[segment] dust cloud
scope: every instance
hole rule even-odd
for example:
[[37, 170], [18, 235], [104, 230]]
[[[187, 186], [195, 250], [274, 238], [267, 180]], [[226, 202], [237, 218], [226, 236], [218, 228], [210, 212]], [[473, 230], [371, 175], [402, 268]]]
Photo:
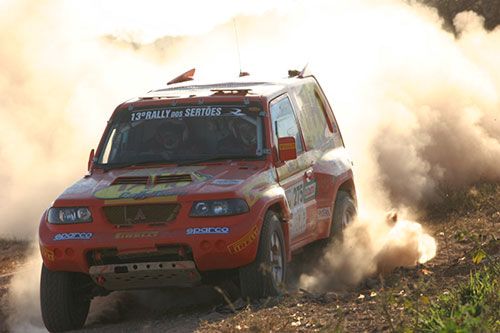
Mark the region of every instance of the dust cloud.
[[342, 290], [354, 287], [368, 277], [375, 277], [380, 274], [387, 274], [398, 267], [413, 267], [418, 263], [425, 263], [436, 255], [437, 244], [433, 237], [427, 234], [419, 223], [407, 220], [399, 220], [395, 221], [373, 214], [368, 218], [360, 217], [349, 225], [345, 231], [343, 243], [337, 242], [332, 243], [325, 251], [323, 256], [312, 271], [301, 275], [299, 283], [300, 287], [309, 291]]
[[[153, 40], [143, 40], [127, 30], [96, 32], [91, 15], [100, 8], [89, 6], [84, 13], [60, 1], [1, 1], [0, 5], [0, 91], [3, 97], [0, 101], [0, 150], [2, 190], [0, 194], [0, 235], [26, 238], [34, 235], [40, 214], [64, 187], [84, 174], [89, 149], [95, 146], [113, 108], [125, 99], [160, 85], [186, 69], [196, 66], [201, 77], [210, 79], [236, 77], [240, 69], [231, 18], [236, 16], [241, 56], [241, 68], [256, 77], [282, 77], [292, 67], [300, 69], [307, 62], [320, 81], [334, 108], [347, 146], [353, 156], [361, 219], [346, 231], [359, 241], [361, 236], [371, 241], [365, 249], [354, 243], [342, 249], [350, 260], [341, 263], [333, 258], [334, 252], [329, 252], [324, 259], [329, 266], [312, 280], [303, 279], [305, 284], [319, 288], [346, 283], [346, 277], [357, 281], [374, 272], [432, 257], [433, 243], [417, 223], [401, 220], [394, 226], [387, 225], [381, 213], [393, 207], [400, 209], [404, 218], [415, 219], [426, 205], [440, 199], [441, 188], [454, 188], [480, 181], [500, 181], [500, 65], [500, 28], [489, 32], [483, 29], [482, 18], [471, 12], [460, 13], [454, 20], [458, 36], [444, 30], [436, 11], [411, 1], [383, 0], [296, 1], [283, 3], [275, 2], [249, 16], [238, 9], [216, 21], [205, 18], [210, 29], [193, 34], [158, 33]], [[39, 311], [18, 301], [23, 298], [38, 305], [38, 283], [27, 282], [20, 273], [13, 279], [10, 292], [14, 327], [34, 322], [30, 317]], [[122, 2], [107, 12], [110, 18], [121, 16], [120, 7], [133, 8], [129, 3]], [[142, 16], [140, 8], [133, 10], [135, 19], [147, 22], [150, 8]], [[404, 263], [387, 260], [401, 251], [406, 254]], [[334, 282], [331, 277], [345, 270], [354, 273]], [[357, 258], [366, 255], [365, 267], [356, 272]], [[422, 258], [424, 248], [431, 252]], [[39, 263], [32, 269], [39, 273]]]
[[9, 314], [5, 325], [13, 332], [28, 332], [32, 333], [39, 332], [46, 332], [41, 318], [41, 314], [39, 296], [39, 287], [40, 281], [42, 260], [39, 254], [39, 247], [34, 245], [29, 249], [28, 258], [21, 269], [12, 277], [7, 295], [5, 296], [8, 303], [4, 311]]

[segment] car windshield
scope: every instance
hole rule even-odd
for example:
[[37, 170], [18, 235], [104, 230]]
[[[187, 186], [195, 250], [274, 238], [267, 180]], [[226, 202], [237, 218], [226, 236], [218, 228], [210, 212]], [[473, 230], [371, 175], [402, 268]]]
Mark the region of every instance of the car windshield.
[[247, 105], [206, 105], [166, 107], [120, 111], [112, 120], [106, 134], [106, 139], [101, 150], [97, 163], [103, 166], [111, 167], [115, 166], [154, 163], [185, 163], [228, 158], [233, 159], [256, 159], [263, 156], [263, 143], [261, 111], [261, 106], [257, 104]]

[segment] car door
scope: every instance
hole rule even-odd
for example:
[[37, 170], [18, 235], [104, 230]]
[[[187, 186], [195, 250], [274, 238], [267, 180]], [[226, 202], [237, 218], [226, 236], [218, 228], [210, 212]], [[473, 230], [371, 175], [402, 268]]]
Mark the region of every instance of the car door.
[[316, 182], [317, 223], [314, 230], [318, 238], [324, 237], [329, 234], [329, 230], [333, 212], [333, 203], [335, 199], [337, 187], [334, 185], [339, 182], [338, 177], [344, 175], [339, 172], [345, 172], [344, 165], [346, 164], [340, 162], [339, 157], [344, 155], [341, 150], [343, 150], [343, 143], [337, 125], [334, 121], [333, 113], [328, 108], [325, 95], [324, 97], [319, 86], [312, 78], [302, 84], [295, 86], [291, 93], [292, 101], [296, 107], [299, 122], [303, 136], [306, 154], [310, 155], [314, 173], [314, 178]]
[[289, 223], [289, 230], [292, 250], [297, 247], [299, 247], [311, 237], [311, 227], [315, 225], [316, 208], [314, 199], [316, 188], [316, 183], [312, 180], [313, 172], [310, 161], [304, 151], [303, 139], [292, 104], [288, 95], [284, 94], [271, 102], [270, 106], [274, 146], [277, 147], [278, 138], [285, 137], [294, 137], [296, 142], [297, 159], [284, 162], [280, 162], [276, 169], [278, 176], [280, 185], [285, 189], [286, 197], [292, 213], [292, 217]]

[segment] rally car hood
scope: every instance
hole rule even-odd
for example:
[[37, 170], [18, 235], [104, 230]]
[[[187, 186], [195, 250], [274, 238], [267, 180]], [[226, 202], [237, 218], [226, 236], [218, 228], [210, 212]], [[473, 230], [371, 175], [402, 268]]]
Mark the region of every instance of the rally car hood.
[[214, 196], [218, 193], [246, 194], [257, 186], [268, 185], [275, 181], [274, 174], [264, 161], [256, 161], [254, 162], [234, 162], [208, 165], [186, 166], [173, 166], [138, 168], [116, 169], [105, 172], [100, 170], [78, 181], [63, 192], [56, 201], [55, 204], [74, 201], [89, 200], [103, 200], [107, 201], [114, 200], [135, 199], [139, 200], [153, 198], [201, 196], [206, 195]]

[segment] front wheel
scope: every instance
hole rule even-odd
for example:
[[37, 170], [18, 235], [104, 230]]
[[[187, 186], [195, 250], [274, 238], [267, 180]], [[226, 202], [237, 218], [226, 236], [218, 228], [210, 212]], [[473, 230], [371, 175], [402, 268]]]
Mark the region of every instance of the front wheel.
[[261, 231], [259, 245], [255, 261], [250, 265], [240, 268], [239, 272], [241, 291], [242, 297], [255, 299], [279, 295], [283, 293], [286, 274], [286, 257], [284, 236], [280, 221], [276, 213], [269, 211], [266, 215]]
[[88, 314], [91, 300], [88, 292], [85, 287], [89, 283], [89, 278], [83, 274], [79, 273], [50, 271], [42, 264], [41, 282], [40, 285], [40, 295], [42, 318], [47, 329], [51, 332], [62, 332], [70, 330], [80, 329], [83, 327]]

